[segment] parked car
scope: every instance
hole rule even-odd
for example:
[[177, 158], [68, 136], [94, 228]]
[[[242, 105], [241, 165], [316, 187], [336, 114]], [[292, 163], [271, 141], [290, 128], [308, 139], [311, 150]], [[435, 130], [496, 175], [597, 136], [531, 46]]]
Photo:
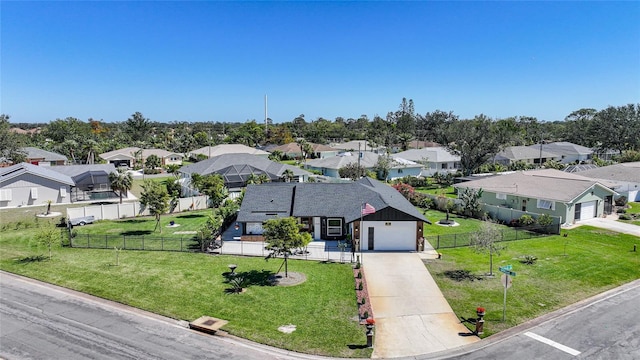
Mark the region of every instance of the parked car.
[[70, 224], [73, 226], [84, 226], [84, 225], [93, 223], [95, 221], [95, 217], [92, 215], [89, 216], [79, 217], [78, 218], [70, 219]]

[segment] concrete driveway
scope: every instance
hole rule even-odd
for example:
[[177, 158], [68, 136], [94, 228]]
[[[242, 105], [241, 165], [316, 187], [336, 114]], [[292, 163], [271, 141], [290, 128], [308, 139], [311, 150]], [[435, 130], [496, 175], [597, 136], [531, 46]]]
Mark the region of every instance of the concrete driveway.
[[581, 221], [576, 224], [577, 226], [582, 225], [587, 225], [606, 229], [617, 232], [622, 233], [633, 235], [640, 237], [640, 226], [635, 225], [616, 221], [617, 216], [613, 217], [601, 218], [594, 218], [586, 220]]
[[460, 321], [454, 313], [417, 253], [372, 253], [363, 253], [363, 266], [370, 298], [376, 322], [376, 329], [373, 358], [388, 358], [412, 356], [452, 349], [479, 341], [475, 335], [469, 336], [469, 331]]

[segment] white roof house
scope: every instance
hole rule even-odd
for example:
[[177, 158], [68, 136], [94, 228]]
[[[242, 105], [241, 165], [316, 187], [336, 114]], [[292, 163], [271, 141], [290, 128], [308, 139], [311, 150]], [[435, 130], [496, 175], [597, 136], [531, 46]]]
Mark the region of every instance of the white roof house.
[[392, 155], [393, 158], [401, 158], [413, 161], [422, 164], [423, 166], [422, 176], [432, 176], [437, 172], [452, 173], [456, 172], [461, 168], [459, 155], [451, 154], [445, 147], [427, 147], [429, 148], [416, 149], [412, 149]]
[[222, 155], [231, 154], [247, 154], [254, 155], [266, 158], [270, 155], [268, 152], [241, 144], [221, 144], [214, 146], [207, 146], [194, 150], [189, 153], [189, 156], [205, 155], [210, 158]]

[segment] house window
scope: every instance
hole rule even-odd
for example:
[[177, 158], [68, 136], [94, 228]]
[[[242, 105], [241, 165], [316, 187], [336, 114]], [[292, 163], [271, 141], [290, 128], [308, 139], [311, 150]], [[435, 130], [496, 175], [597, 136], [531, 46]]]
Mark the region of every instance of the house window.
[[441, 165], [441, 169], [448, 169], [448, 164], [446, 163], [442, 163]]
[[327, 235], [332, 236], [342, 236], [342, 219], [340, 218], [329, 218], [327, 221]]
[[0, 201], [11, 201], [12, 199], [12, 189], [1, 189], [0, 192]]
[[38, 197], [38, 188], [31, 188], [31, 198], [33, 199], [37, 199]]
[[503, 193], [496, 193], [496, 199], [506, 200], [507, 199], [507, 195]]
[[64, 198], [67, 196], [67, 192], [65, 187], [61, 187], [60, 190], [60, 195], [63, 199]]
[[537, 208], [542, 209], [546, 209], [555, 210], [555, 202], [546, 200], [538, 199], [537, 202]]
[[398, 174], [404, 173], [403, 172], [403, 170], [402, 169], [398, 169]]

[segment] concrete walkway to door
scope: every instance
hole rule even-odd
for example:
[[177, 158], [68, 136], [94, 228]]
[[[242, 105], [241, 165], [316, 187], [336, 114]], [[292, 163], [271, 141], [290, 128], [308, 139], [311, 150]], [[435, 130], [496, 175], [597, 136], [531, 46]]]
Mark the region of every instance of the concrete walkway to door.
[[388, 358], [412, 356], [452, 349], [478, 341], [477, 337], [469, 334], [469, 330], [463, 325], [454, 313], [417, 253], [380, 253], [368, 252], [363, 255], [363, 266], [370, 298], [376, 322], [375, 342], [372, 358]]

